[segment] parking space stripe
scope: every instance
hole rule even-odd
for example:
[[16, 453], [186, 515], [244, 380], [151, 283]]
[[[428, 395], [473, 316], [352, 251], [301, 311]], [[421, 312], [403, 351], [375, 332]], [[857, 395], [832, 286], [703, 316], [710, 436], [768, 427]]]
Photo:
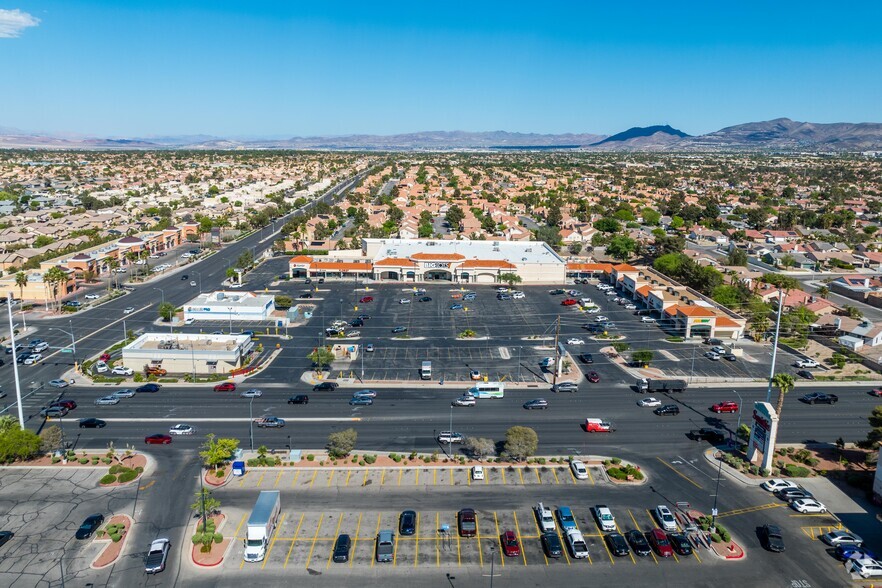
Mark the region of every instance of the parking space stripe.
[[283, 473], [283, 471], [279, 471], [275, 482], [273, 486], [273, 488], [277, 488]]
[[314, 470], [314, 472], [311, 480], [309, 484], [309, 488], [312, 488], [318, 472], [318, 470]]
[[[478, 547], [479, 558], [480, 566], [483, 567], [483, 550], [481, 544], [480, 538], [481, 536], [479, 526], [479, 518], [476, 512], [475, 516], [476, 532], [476, 539]], [[459, 533], [457, 527], [458, 548], [459, 550]]]
[[457, 546], [457, 563], [458, 567], [461, 567], [461, 553], [460, 536], [457, 528], [455, 534]]
[[[363, 513], [359, 513], [355, 535], [352, 546], [352, 553], [354, 554], [356, 551], [357, 542], [359, 541], [359, 537], [358, 537], [360, 529], [360, 525], [362, 520]], [[354, 561], [354, 556], [350, 557], [349, 566], [351, 569]]]
[[595, 517], [594, 523], [597, 530], [599, 534], [596, 536], [600, 536], [600, 541], [604, 547], [607, 553], [609, 558], [612, 565], [615, 565], [615, 561], [611, 552], [607, 544], [602, 530]]
[[[641, 528], [637, 522], [633, 514], [629, 508], [628, 513], [631, 519], [634, 524], [636, 530], [645, 535], [644, 531]], [[658, 565], [658, 561], [653, 551], [650, 549], [650, 554], [657, 565]]]
[[674, 467], [668, 463], [664, 460], [657, 456], [656, 455], [656, 459], [661, 463], [667, 467], [681, 477], [700, 489], [703, 489], [702, 486], [697, 483]]
[[266, 471], [262, 471], [260, 476], [257, 483], [256, 482], [256, 487], [261, 487]]
[[592, 474], [591, 475], [590, 467], [585, 467], [586, 471], [589, 477], [589, 479], [592, 485], [596, 485], [595, 481]]
[[521, 485], [525, 485], [525, 482], [523, 476], [523, 468], [518, 468], [518, 472], [520, 479]]
[[299, 477], [300, 473], [299, 469], [298, 471], [295, 471], [291, 486], [293, 488], [295, 485]]
[[419, 483], [419, 475], [420, 471], [419, 469], [415, 469], [415, 485], [418, 485]]
[[[376, 529], [374, 535], [374, 536], [378, 535], [380, 527], [381, 519], [381, 515], [382, 514], [378, 513]], [[374, 555], [371, 559], [371, 567], [373, 567], [375, 563], [376, 559], [376, 554], [374, 554]]]
[[397, 543], [398, 545], [400, 535], [398, 533], [394, 534], [393, 549], [393, 567], [397, 567]]
[[420, 520], [420, 514], [421, 513], [417, 512], [416, 521], [415, 547], [414, 563], [414, 567], [417, 567], [419, 552], [419, 537], [420, 533], [419, 532], [420, 528], [419, 524]]
[[[440, 541], [436, 540], [435, 544], [436, 550], [436, 567], [440, 567]], [[436, 511], [436, 522], [435, 526], [436, 532], [436, 538], [438, 534], [440, 529], [440, 513]]]
[[246, 517], [249, 515], [247, 514], [248, 513], [244, 514], [238, 525], [236, 529], [235, 536], [238, 540], [239, 536], [239, 533], [243, 524], [245, 523]]
[[246, 474], [242, 476], [239, 482], [239, 486], [240, 488], [243, 487], [247, 477], [248, 477], [248, 473], [246, 471]]
[[517, 517], [516, 512], [513, 511], [513, 514], [515, 526], [515, 531], [517, 535], [521, 553], [525, 567], [527, 563], [525, 552], [526, 551], [519, 527], [519, 523]]
[[447, 471], [449, 471], [450, 485], [453, 486], [454, 484], [454, 471], [452, 468]]
[[327, 487], [330, 487], [335, 475], [336, 471], [337, 470], [331, 470], [330, 473], [327, 484]]
[[398, 482], [397, 485], [400, 486], [403, 473], [403, 469], [400, 469], [399, 472]]
[[484, 481], [485, 485], [489, 484], [489, 469], [485, 472]]
[[500, 468], [499, 470], [501, 473], [503, 481], [503, 484], [507, 484], [505, 473], [505, 470]]
[[347, 486], [349, 485], [349, 481], [352, 473], [352, 470], [348, 470], [345, 482], [345, 484], [343, 485]]
[[[634, 557], [633, 553], [629, 548], [629, 552], [628, 554], [633, 563], [636, 564], [636, 561]], [[619, 523], [615, 523], [616, 529], [616, 531], [623, 535], [624, 535], [621, 531], [621, 529], [618, 524]]]
[[542, 484], [542, 481], [540, 477], [539, 472], [537, 468], [534, 468], [533, 471], [536, 477], [537, 481], [537, 483]]
[[305, 516], [305, 513], [302, 513], [299, 521], [293, 538], [286, 557], [283, 569], [287, 569], [288, 562], [298, 537], [301, 526]]
[[272, 539], [271, 539], [261, 566], [263, 570], [269, 560], [270, 555], [276, 541], [281, 531], [282, 526], [287, 513], [282, 513], [277, 526], [274, 531]]
[[[382, 469], [381, 472], [381, 486], [385, 484], [385, 477], [387, 473], [388, 470], [384, 469]], [[366, 474], [367, 476], [367, 471]]]
[[560, 481], [557, 476], [556, 472], [556, 468], [551, 468], [551, 471], [555, 479], [555, 483], [560, 485]]
[[698, 562], [701, 563], [702, 563], [700, 558], [697, 553], [697, 549], [693, 549], [692, 553], [695, 557]]
[[306, 562], [305, 567], [308, 569], [310, 566], [311, 559], [315, 546], [317, 539], [318, 539], [321, 528], [323, 522], [324, 514], [321, 514], [319, 522], [316, 531], [315, 535], [313, 538], [312, 542]]
[[365, 469], [362, 485], [362, 487], [366, 486], [367, 481], [370, 469]]
[[573, 483], [576, 484], [577, 482], [577, 480], [574, 475], [571, 466], [570, 468], [566, 468], [569, 473], [571, 477]]
[[[334, 534], [335, 539], [339, 534], [342, 522], [343, 516], [341, 512], [338, 516], [338, 524]], [[329, 550], [328, 561], [327, 559], [326, 569], [330, 569], [330, 563], [331, 563], [334, 551], [333, 547]]]
[[433, 468], [433, 480], [432, 485], [437, 485], [437, 473], [438, 469], [437, 468]]
[[494, 510], [494, 518], [496, 530], [496, 538], [495, 540], [499, 546], [498, 552], [500, 553], [501, 564], [504, 568], [505, 563], [504, 556], [502, 552], [503, 551], [500, 538], [500, 532], [499, 528], [498, 519], [496, 512]]

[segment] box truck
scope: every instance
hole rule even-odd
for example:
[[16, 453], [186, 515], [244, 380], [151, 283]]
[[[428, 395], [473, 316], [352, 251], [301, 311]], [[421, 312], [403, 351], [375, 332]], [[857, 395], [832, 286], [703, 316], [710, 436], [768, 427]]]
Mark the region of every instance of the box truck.
[[668, 379], [664, 380], [650, 379], [639, 379], [636, 384], [637, 390], [644, 393], [655, 392], [683, 392], [687, 387], [687, 381], [679, 379]]
[[247, 522], [244, 557], [245, 562], [259, 562], [264, 559], [270, 539], [276, 526], [280, 512], [280, 491], [261, 491]]

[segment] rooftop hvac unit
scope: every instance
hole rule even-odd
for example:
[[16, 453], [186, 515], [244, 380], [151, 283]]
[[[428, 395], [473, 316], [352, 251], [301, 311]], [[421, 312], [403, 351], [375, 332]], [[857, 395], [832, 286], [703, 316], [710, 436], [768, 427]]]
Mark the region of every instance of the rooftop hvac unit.
[[499, 252], [500, 251], [499, 247], [493, 247], [493, 249], [491, 249], [495, 252]]

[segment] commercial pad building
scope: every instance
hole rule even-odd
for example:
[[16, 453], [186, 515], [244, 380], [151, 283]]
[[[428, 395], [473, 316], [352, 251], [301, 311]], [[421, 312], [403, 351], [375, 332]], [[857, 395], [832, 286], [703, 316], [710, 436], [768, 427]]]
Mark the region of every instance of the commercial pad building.
[[540, 241], [514, 242], [508, 241], [406, 239], [363, 239], [361, 250], [332, 251], [322, 256], [296, 256], [291, 259], [289, 269], [291, 277], [321, 277], [367, 279], [379, 281], [421, 282], [435, 280], [466, 284], [489, 284], [501, 282], [499, 275], [510, 273], [518, 275], [524, 284], [539, 283], [564, 284], [566, 277], [566, 261], [545, 243]]
[[254, 344], [249, 335], [220, 335], [145, 333], [122, 349], [122, 364], [136, 372], [142, 372], [148, 367], [161, 367], [170, 373], [197, 374], [226, 374], [235, 369], [243, 367], [246, 358], [251, 354]]
[[271, 313], [275, 310], [274, 301], [274, 296], [256, 294], [251, 292], [233, 291], [217, 291], [198, 295], [184, 306], [184, 319], [194, 319], [200, 321], [249, 321], [253, 322], [270, 320]]

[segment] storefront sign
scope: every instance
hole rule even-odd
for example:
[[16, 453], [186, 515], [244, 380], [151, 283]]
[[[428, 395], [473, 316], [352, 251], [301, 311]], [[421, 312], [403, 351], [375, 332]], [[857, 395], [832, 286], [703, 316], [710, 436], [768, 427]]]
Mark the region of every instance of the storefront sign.
[[450, 262], [424, 262], [423, 267], [427, 269], [450, 269]]

